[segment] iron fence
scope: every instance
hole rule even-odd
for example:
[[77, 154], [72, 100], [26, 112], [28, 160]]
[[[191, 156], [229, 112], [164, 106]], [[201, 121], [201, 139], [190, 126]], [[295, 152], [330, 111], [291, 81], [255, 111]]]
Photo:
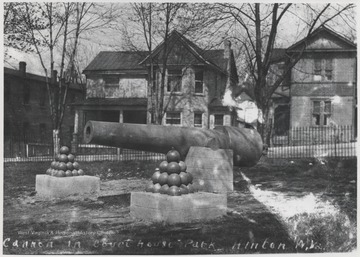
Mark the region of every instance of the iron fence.
[[[356, 140], [354, 130], [352, 126], [338, 126], [336, 127], [301, 127], [291, 128], [286, 135], [272, 137], [271, 144], [267, 152], [267, 158], [309, 158], [333, 157], [350, 158], [356, 156]], [[105, 160], [114, 161], [121, 161], [138, 160], [142, 161], [159, 160], [165, 159], [164, 154], [153, 153], [113, 147], [87, 144], [79, 144], [71, 148], [76, 149], [75, 155], [78, 161], [101, 161]], [[4, 141], [4, 162], [26, 162], [49, 161], [53, 161], [53, 147], [51, 142], [47, 143], [38, 143], [24, 142], [23, 140], [14, 138], [6, 138]]]
[[[77, 161], [124, 161], [137, 160], [142, 161], [161, 160], [165, 160], [165, 155], [163, 154], [148, 152], [119, 148], [98, 145], [80, 144], [76, 146], [77, 151], [72, 153], [74, 153]], [[52, 144], [26, 143], [17, 141], [13, 142], [8, 141], [8, 145], [4, 147], [4, 162], [51, 162], [54, 158]]]
[[350, 158], [356, 156], [356, 141], [354, 127], [349, 125], [350, 126], [337, 126], [315, 127], [295, 127], [290, 129], [286, 135], [279, 136], [277, 135], [273, 136], [271, 142], [271, 146], [269, 147], [267, 156], [270, 158], [313, 158], [331, 157]]

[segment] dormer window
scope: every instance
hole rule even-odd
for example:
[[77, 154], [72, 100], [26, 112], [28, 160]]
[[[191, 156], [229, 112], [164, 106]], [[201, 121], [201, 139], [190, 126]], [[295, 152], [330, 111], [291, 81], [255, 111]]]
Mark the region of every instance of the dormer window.
[[202, 94], [203, 92], [203, 71], [197, 71], [199, 72], [195, 72], [195, 93], [198, 94]]

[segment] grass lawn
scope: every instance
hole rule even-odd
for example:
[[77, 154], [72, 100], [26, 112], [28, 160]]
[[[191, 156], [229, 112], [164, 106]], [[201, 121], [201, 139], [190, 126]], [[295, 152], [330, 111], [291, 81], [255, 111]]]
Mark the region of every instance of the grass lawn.
[[299, 253], [320, 252], [347, 252], [356, 250], [356, 223], [357, 208], [356, 184], [357, 186], [356, 160], [326, 160], [321, 162], [314, 160], [285, 160], [273, 161], [264, 159], [253, 168], [234, 168], [234, 191], [228, 194], [228, 208], [226, 216], [210, 221], [171, 225], [134, 220], [129, 216], [130, 192], [143, 190], [159, 162], [102, 162], [80, 163], [81, 167], [87, 174], [101, 177], [102, 194], [96, 199], [39, 201], [36, 197], [35, 186], [35, 174], [44, 174], [50, 163], [4, 163], [4, 191], [3, 254], [200, 254]]

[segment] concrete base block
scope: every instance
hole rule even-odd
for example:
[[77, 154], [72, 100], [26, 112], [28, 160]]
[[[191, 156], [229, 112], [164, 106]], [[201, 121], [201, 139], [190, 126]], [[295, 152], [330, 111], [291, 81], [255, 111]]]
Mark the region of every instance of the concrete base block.
[[169, 224], [190, 222], [200, 220], [210, 220], [225, 215], [227, 207], [227, 198], [226, 194], [217, 194], [201, 192], [177, 196], [171, 196], [157, 193], [139, 192], [131, 192], [131, 200], [130, 213], [132, 217], [148, 221], [164, 222]]
[[233, 154], [232, 150], [228, 149], [223, 149], [213, 150], [209, 148], [203, 147], [191, 147], [189, 151], [185, 160], [187, 167], [187, 171], [193, 175], [193, 183], [198, 186], [201, 191], [210, 192], [221, 193], [225, 193], [233, 190]]
[[63, 177], [56, 177], [48, 175], [36, 175], [36, 187], [37, 197], [44, 199], [65, 198], [71, 196], [98, 196], [100, 189], [100, 178], [92, 176], [85, 176]]

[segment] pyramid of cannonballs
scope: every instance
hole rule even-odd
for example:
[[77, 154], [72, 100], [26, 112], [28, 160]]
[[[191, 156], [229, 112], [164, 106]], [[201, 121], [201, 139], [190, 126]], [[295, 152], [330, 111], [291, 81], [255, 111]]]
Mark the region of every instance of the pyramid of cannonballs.
[[179, 196], [185, 194], [194, 193], [196, 190], [192, 183], [193, 179], [192, 175], [186, 171], [187, 168], [185, 163], [180, 160], [180, 156], [179, 152], [173, 149], [169, 151], [166, 155], [166, 161], [161, 162], [158, 169], [156, 168], [155, 172], [152, 176], [152, 182], [147, 186], [146, 191], [148, 192], [166, 194], [172, 196]]
[[70, 153], [70, 149], [66, 146], [62, 146], [60, 149], [59, 154], [56, 156], [54, 161], [52, 161], [51, 166], [48, 170], [47, 168], [46, 174], [57, 177], [64, 177], [81, 176], [85, 175], [84, 171], [81, 169], [79, 163], [75, 161], [75, 157], [74, 155]]

